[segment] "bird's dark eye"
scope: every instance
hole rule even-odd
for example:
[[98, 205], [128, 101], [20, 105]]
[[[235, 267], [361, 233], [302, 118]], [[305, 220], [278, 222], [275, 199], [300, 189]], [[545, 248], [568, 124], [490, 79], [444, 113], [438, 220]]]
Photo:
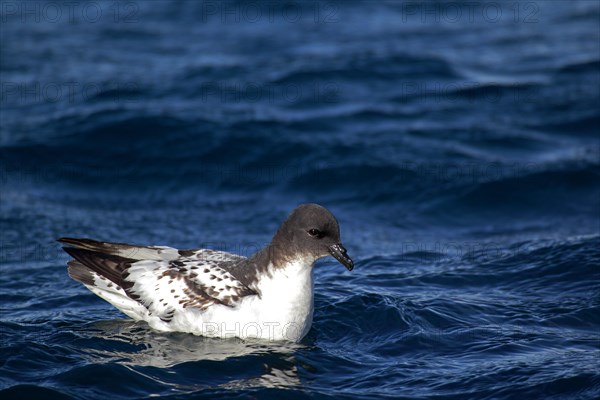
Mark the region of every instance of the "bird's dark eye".
[[308, 232], [310, 235], [319, 238], [321, 238], [325, 235], [320, 230], [313, 228], [314, 229], [310, 229]]

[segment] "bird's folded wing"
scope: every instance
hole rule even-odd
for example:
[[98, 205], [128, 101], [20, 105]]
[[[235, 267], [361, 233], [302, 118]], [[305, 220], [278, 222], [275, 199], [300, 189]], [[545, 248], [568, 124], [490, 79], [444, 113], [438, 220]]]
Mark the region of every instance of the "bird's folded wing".
[[218, 304], [230, 307], [234, 307], [242, 297], [256, 294], [257, 293], [241, 283], [228, 272], [212, 263], [203, 261], [149, 261], [137, 261], [123, 273], [123, 284], [128, 295], [146, 306], [150, 312], [162, 316], [172, 314], [176, 311], [191, 307], [196, 309], [203, 310], [213, 305]]
[[89, 250], [109, 255], [117, 256], [133, 260], [164, 260], [168, 261], [180, 258], [179, 250], [165, 246], [143, 246], [124, 243], [105, 242], [84, 238], [69, 238], [65, 237], [57, 240], [74, 248]]
[[201, 249], [181, 250], [166, 246], [145, 246], [123, 243], [109, 242], [105, 242], [84, 238], [70, 238], [64, 237], [57, 240], [60, 242], [66, 244], [70, 247], [89, 250], [104, 254], [117, 256], [132, 260], [156, 260], [173, 261], [186, 258], [190, 259], [223, 262], [236, 262], [245, 258], [245, 257], [221, 251], [206, 249]]
[[189, 254], [190, 258], [181, 258], [172, 261], [164, 260], [137, 260], [76, 247], [66, 247], [65, 250], [78, 262], [93, 273], [112, 282], [125, 292], [127, 296], [143, 305], [151, 315], [155, 315], [167, 322], [171, 320], [176, 311], [191, 308], [202, 310], [217, 304], [233, 307], [244, 297], [257, 294], [249, 288], [224, 269], [219, 267], [219, 263], [232, 263], [245, 258], [227, 253], [208, 250], [199, 250]]

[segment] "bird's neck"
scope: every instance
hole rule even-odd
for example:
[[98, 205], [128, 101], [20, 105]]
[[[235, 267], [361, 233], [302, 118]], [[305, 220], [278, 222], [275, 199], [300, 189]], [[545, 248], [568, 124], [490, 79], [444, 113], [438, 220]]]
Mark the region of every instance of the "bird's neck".
[[312, 276], [312, 267], [315, 261], [314, 257], [297, 254], [293, 256], [290, 255], [290, 249], [285, 246], [278, 246], [271, 243], [248, 259], [244, 268], [256, 271], [259, 276], [264, 277], [269, 277], [278, 276], [280, 280], [286, 276], [293, 280], [295, 276], [299, 279], [305, 279], [304, 277]]
[[[294, 266], [299, 264], [294, 262], [284, 255], [282, 248], [278, 248], [271, 243], [250, 257], [242, 260], [237, 263], [222, 267], [235, 277], [239, 281], [251, 289], [256, 291], [260, 294], [258, 286], [258, 281], [264, 277], [270, 277], [277, 271], [281, 269], [285, 269], [289, 266]], [[304, 264], [308, 263], [311, 265], [315, 261], [305, 260]]]
[[283, 253], [283, 249], [271, 243], [266, 246], [257, 252], [248, 259], [249, 263], [257, 265], [260, 268], [267, 265], [271, 263], [275, 265], [279, 265], [284, 259]]

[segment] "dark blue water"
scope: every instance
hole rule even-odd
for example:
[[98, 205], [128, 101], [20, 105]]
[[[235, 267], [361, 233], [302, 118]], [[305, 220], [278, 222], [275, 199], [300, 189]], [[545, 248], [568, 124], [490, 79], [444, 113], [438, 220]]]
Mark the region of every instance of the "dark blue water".
[[[134, 398], [446, 398], [591, 399], [600, 397], [600, 9], [598, 1], [468, 2], [254, 2], [1, 2], [0, 259], [0, 395], [1, 399]], [[351, 273], [329, 259], [316, 266], [316, 310], [312, 331], [299, 345], [206, 339], [185, 334], [163, 334], [131, 321], [66, 275], [66, 258], [54, 239], [67, 236], [181, 247], [210, 247], [248, 255], [266, 243], [290, 210], [302, 202], [318, 202], [331, 209], [340, 221], [343, 239], [357, 266]]]

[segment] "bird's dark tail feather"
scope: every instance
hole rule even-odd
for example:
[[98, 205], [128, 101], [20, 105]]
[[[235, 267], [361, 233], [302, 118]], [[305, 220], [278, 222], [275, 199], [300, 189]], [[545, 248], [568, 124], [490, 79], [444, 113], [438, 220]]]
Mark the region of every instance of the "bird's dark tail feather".
[[92, 279], [93, 284], [93, 278], [89, 272], [82, 269], [88, 269], [95, 272], [99, 275], [108, 279], [119, 286], [124, 287], [123, 273], [130, 267], [131, 263], [136, 261], [127, 258], [85, 249], [70, 247], [63, 247], [63, 249], [77, 261], [69, 261], [69, 275], [74, 279], [86, 284]]
[[85, 285], [91, 286], [95, 286], [94, 281], [93, 271], [89, 269], [79, 262], [75, 260], [71, 260], [67, 263], [68, 267], [68, 273], [71, 278]]

